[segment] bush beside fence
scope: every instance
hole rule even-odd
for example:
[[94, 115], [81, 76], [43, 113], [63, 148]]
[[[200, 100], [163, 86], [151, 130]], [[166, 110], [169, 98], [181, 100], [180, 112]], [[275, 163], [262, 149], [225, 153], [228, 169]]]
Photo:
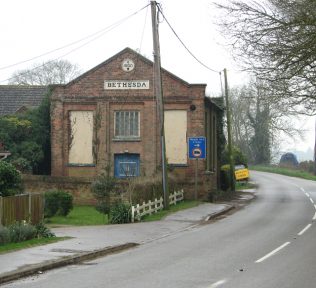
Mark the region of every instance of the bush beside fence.
[[5, 197], [0, 197], [0, 225], [7, 226], [16, 222], [26, 221], [32, 224], [36, 224], [40, 223], [43, 219], [44, 211], [44, 199], [43, 195], [39, 194], [23, 194], [19, 195]]
[[[150, 199], [148, 203], [143, 202], [142, 206], [138, 204], [136, 206], [132, 206], [131, 219], [133, 223], [136, 220], [140, 221], [142, 217], [146, 215], [150, 215], [158, 212], [164, 208], [162, 196], [159, 200], [155, 199], [154, 201], [150, 201]], [[185, 191], [181, 190], [177, 192], [172, 193], [174, 194], [169, 195], [169, 204], [172, 205], [176, 205], [176, 204], [184, 199], [184, 192]]]

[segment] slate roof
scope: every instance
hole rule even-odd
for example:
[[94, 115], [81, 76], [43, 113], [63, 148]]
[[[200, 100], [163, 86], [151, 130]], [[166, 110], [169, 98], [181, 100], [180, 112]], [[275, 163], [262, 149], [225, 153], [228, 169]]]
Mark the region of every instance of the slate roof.
[[45, 95], [48, 91], [48, 86], [19, 85], [0, 85], [0, 116], [9, 114], [13, 114], [20, 110], [21, 111], [30, 108], [38, 107]]

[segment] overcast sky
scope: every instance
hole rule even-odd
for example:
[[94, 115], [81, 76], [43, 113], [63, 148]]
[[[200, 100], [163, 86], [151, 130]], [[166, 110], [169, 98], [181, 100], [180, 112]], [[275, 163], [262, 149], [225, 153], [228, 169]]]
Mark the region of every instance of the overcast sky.
[[[14, 71], [27, 68], [34, 64], [61, 57], [79, 65], [83, 72], [92, 68], [127, 47], [133, 48], [152, 60], [152, 43], [151, 12], [150, 7], [141, 9], [151, 2], [147, 0], [45, 0], [11, 0], [1, 2], [1, 15], [0, 19], [1, 31], [0, 76], [0, 84], [5, 84]], [[160, 0], [161, 6], [166, 18], [184, 43], [197, 58], [207, 66], [216, 71], [220, 71], [224, 68], [228, 68], [228, 78], [230, 86], [246, 84], [247, 79], [246, 75], [238, 71], [238, 67], [234, 63], [229, 53], [223, 46], [224, 42], [215, 25], [215, 18], [218, 13], [212, 5], [213, 0]], [[207, 93], [214, 96], [221, 92], [221, 87], [219, 73], [208, 70], [195, 60], [185, 49], [172, 32], [166, 22], [161, 19], [159, 27], [160, 38], [161, 60], [163, 67], [189, 83], [207, 83]], [[61, 47], [65, 47], [54, 52], [24, 63], [3, 69], [5, 67], [34, 58]], [[313, 147], [313, 141], [308, 137], [307, 142], [301, 143], [300, 148]], [[85, 38], [101, 30], [104, 32], [89, 38]], [[138, 14], [126, 19], [126, 17], [140, 10]], [[312, 129], [311, 120], [307, 128]], [[78, 42], [72, 46], [67, 44]], [[87, 40], [77, 42], [83, 38]]]
[[[2, 30], [1, 53], [0, 58], [1, 68], [32, 58], [74, 42], [114, 24], [146, 6], [151, 1], [145, 0], [92, 0], [88, 1], [78, 0], [58, 0], [54, 1], [32, 0], [11, 0], [1, 3], [2, 14], [0, 20]], [[40, 62], [61, 57], [79, 65], [84, 71], [97, 65], [127, 47], [137, 50], [148, 58], [152, 59], [152, 44], [151, 11], [149, 6], [117, 26], [107, 30], [102, 34], [96, 34], [97, 39], [93, 40], [92, 37], [78, 43], [31, 61], [6, 69], [0, 69], [2, 85], [11, 76], [13, 71], [29, 67], [34, 62]], [[228, 53], [224, 48], [218, 44], [220, 41], [216, 26], [213, 25], [215, 12], [210, 0], [187, 1], [175, 0], [161, 0], [161, 4], [164, 14], [181, 39], [198, 59], [207, 66], [216, 71], [221, 71], [226, 67], [229, 71], [229, 81], [234, 85], [238, 82], [242, 82], [242, 74], [235, 71]], [[162, 21], [159, 26], [162, 66], [186, 81], [192, 83], [208, 83], [208, 93], [215, 94], [220, 92], [220, 81], [219, 74], [208, 70], [196, 61], [185, 49], [171, 31], [166, 22]]]

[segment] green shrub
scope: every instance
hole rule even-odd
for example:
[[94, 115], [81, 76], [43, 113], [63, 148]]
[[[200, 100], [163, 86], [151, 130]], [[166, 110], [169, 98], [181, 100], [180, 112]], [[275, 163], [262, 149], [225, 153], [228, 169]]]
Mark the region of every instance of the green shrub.
[[44, 215], [49, 218], [56, 215], [57, 214], [63, 216], [67, 216], [69, 213], [73, 208], [73, 196], [69, 193], [66, 192], [62, 190], [52, 190], [45, 193], [45, 202]]
[[10, 237], [8, 228], [0, 226], [0, 245], [2, 245], [6, 244], [10, 242]]
[[230, 166], [228, 165], [224, 165], [221, 167], [220, 174], [220, 182], [221, 188], [223, 191], [227, 191], [229, 189], [230, 185]]
[[308, 161], [304, 161], [299, 163], [299, 169], [310, 173], [314, 173], [315, 167], [314, 161], [310, 160]]
[[[130, 198], [132, 203], [136, 204], [144, 202], [147, 202], [156, 198], [158, 199], [163, 196], [163, 191], [161, 183], [161, 175], [155, 175], [151, 177], [138, 177], [128, 180], [129, 181], [127, 189], [130, 194]], [[180, 188], [175, 178], [169, 175], [168, 180], [169, 193], [172, 193]]]
[[95, 208], [98, 212], [99, 212], [103, 214], [108, 215], [110, 214], [110, 201], [102, 201], [100, 200], [96, 203]]
[[32, 172], [32, 168], [31, 164], [27, 159], [20, 157], [15, 159], [10, 162], [16, 169], [22, 173], [26, 173], [25, 174]]
[[58, 197], [59, 201], [59, 215], [63, 216], [67, 216], [69, 213], [73, 208], [73, 198], [72, 194], [64, 192], [65, 191], [59, 191]]
[[18, 223], [13, 224], [8, 227], [0, 227], [0, 245], [4, 245], [10, 243], [17, 243], [36, 238], [48, 238], [55, 237], [55, 234], [50, 231], [43, 223], [40, 223], [34, 226], [30, 224], [25, 223], [21, 222], [16, 222]]
[[54, 233], [50, 231], [50, 229], [45, 226], [41, 221], [40, 223], [39, 223], [35, 225], [36, 233], [36, 237], [39, 238], [48, 238], [55, 237], [55, 235]]
[[22, 190], [22, 185], [21, 176], [19, 172], [17, 171], [13, 165], [4, 161], [0, 161], [0, 196], [11, 196], [20, 193]]
[[29, 140], [30, 141], [24, 141], [20, 144], [21, 154], [20, 152], [21, 157], [25, 158], [26, 159], [31, 163], [32, 167], [37, 166], [40, 161], [42, 161], [43, 157], [44, 157], [41, 145], [33, 141]]
[[[232, 146], [232, 152], [233, 162], [235, 165], [242, 164], [246, 166], [248, 166], [248, 162], [247, 158], [241, 151], [238, 147], [234, 146], [233, 148]], [[221, 163], [224, 164], [228, 164], [230, 163], [229, 156], [228, 147], [226, 146], [224, 151], [222, 152], [221, 159], [222, 159]]]
[[14, 242], [15, 243], [24, 241], [32, 239], [36, 237], [36, 231], [35, 227], [29, 224], [28, 224], [18, 222], [14, 224], [13, 224], [8, 227], [9, 232], [10, 242]]
[[110, 199], [111, 193], [116, 192], [116, 182], [117, 184], [116, 178], [112, 177], [110, 174], [110, 166], [107, 166], [105, 170], [105, 174], [101, 174], [91, 185], [91, 190], [93, 194], [97, 201], [96, 208], [96, 210], [103, 214], [107, 214], [107, 216], [110, 212]]
[[110, 223], [113, 224], [117, 224], [130, 223], [131, 221], [131, 207], [129, 204], [125, 204], [125, 203], [120, 202], [115, 204], [111, 207], [110, 214]]
[[44, 198], [45, 196], [45, 202], [44, 213], [45, 217], [47, 217], [49, 218], [57, 214], [57, 212], [59, 208], [58, 196], [58, 192], [57, 190], [53, 190], [45, 193]]

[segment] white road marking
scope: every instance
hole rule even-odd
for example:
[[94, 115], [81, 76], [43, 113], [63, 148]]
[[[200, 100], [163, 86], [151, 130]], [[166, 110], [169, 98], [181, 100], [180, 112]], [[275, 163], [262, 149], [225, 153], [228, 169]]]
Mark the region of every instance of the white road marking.
[[310, 197], [310, 194], [309, 193], [305, 193], [306, 196], [309, 197]]
[[312, 204], [314, 204], [314, 200], [311, 198], [309, 198]]
[[210, 286], [207, 288], [215, 288], [220, 286], [221, 285], [222, 285], [228, 281], [224, 279], [219, 281], [218, 281], [214, 283]]
[[316, 220], [316, 211], [314, 215], [314, 216], [312, 220]]
[[312, 225], [313, 224], [308, 224], [305, 228], [298, 233], [299, 236], [303, 235]]
[[316, 205], [314, 205], [315, 210], [316, 209]]
[[256, 261], [254, 262], [256, 263], [260, 263], [272, 256], [290, 244], [292, 242], [287, 242], [285, 243], [269, 253], [263, 257], [259, 259]]

